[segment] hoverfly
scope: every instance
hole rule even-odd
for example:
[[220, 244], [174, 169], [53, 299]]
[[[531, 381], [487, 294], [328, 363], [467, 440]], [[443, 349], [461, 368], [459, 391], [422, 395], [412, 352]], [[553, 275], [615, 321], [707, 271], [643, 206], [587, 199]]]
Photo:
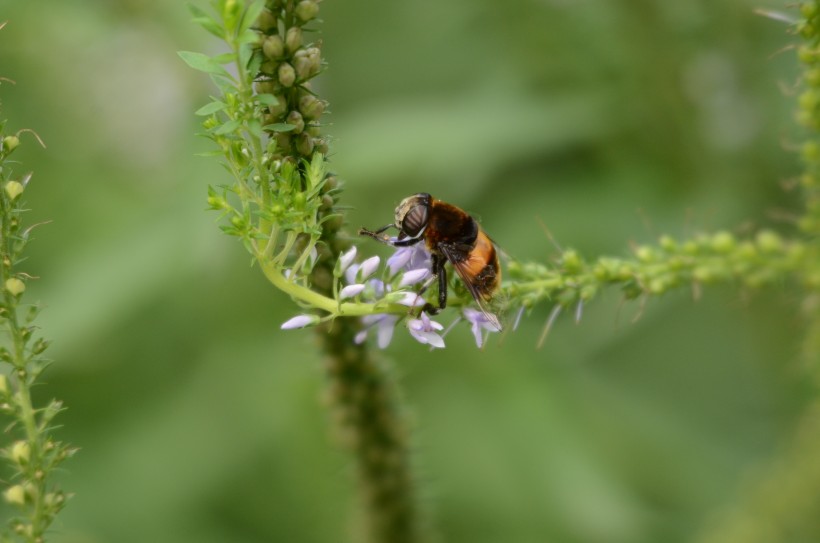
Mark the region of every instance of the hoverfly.
[[[470, 215], [458, 207], [434, 198], [429, 193], [419, 193], [403, 199], [395, 210], [395, 222], [373, 231], [363, 228], [359, 230], [359, 235], [364, 235], [395, 247], [411, 246], [423, 241], [432, 256], [431, 278], [422, 288], [422, 293], [434, 280], [438, 279], [438, 308], [426, 303], [423, 310], [435, 314], [446, 307], [447, 297], [447, 279], [445, 263], [450, 263], [492, 326], [501, 331], [501, 325], [498, 318], [486, 308], [500, 284], [501, 274], [497, 252], [493, 242]], [[392, 239], [383, 233], [390, 228], [396, 228], [399, 232], [398, 238]]]

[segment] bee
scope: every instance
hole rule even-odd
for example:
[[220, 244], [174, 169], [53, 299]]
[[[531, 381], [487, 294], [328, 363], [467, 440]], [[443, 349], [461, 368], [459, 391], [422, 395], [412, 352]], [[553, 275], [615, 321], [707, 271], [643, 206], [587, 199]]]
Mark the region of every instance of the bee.
[[[419, 193], [403, 199], [395, 210], [395, 222], [373, 231], [363, 228], [359, 230], [359, 235], [367, 236], [394, 247], [408, 247], [423, 241], [432, 256], [431, 277], [422, 287], [420, 295], [437, 279], [438, 283], [438, 308], [426, 303], [423, 310], [434, 315], [447, 306], [447, 278], [445, 263], [450, 263], [492, 326], [501, 331], [501, 325], [498, 318], [487, 309], [494, 293], [500, 285], [501, 273], [497, 252], [493, 242], [470, 215], [458, 207], [434, 198], [429, 193]], [[395, 228], [400, 232], [394, 240], [383, 233], [390, 228]]]

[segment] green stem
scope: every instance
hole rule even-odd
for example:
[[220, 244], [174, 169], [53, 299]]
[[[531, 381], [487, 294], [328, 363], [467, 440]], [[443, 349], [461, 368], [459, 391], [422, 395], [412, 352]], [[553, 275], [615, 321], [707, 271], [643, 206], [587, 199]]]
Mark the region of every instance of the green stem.
[[405, 314], [409, 311], [407, 307], [399, 304], [385, 303], [366, 303], [350, 302], [340, 303], [336, 300], [286, 278], [280, 270], [281, 268], [275, 261], [267, 259], [258, 251], [255, 255], [265, 276], [275, 287], [296, 300], [314, 308], [322, 310], [332, 315], [342, 317], [357, 317], [374, 314], [383, 313]]

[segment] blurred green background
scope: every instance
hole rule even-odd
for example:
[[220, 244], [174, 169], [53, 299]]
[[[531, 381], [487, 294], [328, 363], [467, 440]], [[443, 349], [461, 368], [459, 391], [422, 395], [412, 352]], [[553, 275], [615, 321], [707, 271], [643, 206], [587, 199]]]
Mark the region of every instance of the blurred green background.
[[[205, 204], [206, 186], [227, 179], [216, 160], [193, 156], [209, 149], [192, 114], [214, 90], [206, 77], [185, 67], [176, 50], [218, 52], [221, 45], [192, 23], [184, 3], [153, 0], [0, 0], [0, 74], [18, 82], [0, 87], [9, 127], [35, 129], [49, 147], [43, 151], [28, 137], [14, 156], [35, 174], [27, 194], [31, 222], [52, 219], [30, 247], [29, 272], [39, 277], [26, 294], [48, 306], [40, 321], [56, 361], [37, 393], [42, 402], [56, 395], [68, 404], [59, 436], [82, 449], [61, 476], [63, 486], [77, 494], [58, 521], [52, 542], [336, 542], [353, 540], [355, 503], [349, 458], [333, 444], [321, 400], [323, 374], [311, 332], [278, 330], [299, 309], [267, 284], [238, 242], [221, 234]], [[344, 198], [351, 226], [385, 224], [400, 198], [422, 190], [471, 210], [506, 251], [519, 259], [549, 260], [556, 252], [538, 222], [542, 220], [559, 243], [587, 255], [626, 255], [631, 244], [725, 228], [740, 234], [764, 226], [787, 232], [800, 201], [784, 182], [800, 170], [793, 149], [802, 136], [791, 120], [797, 69], [786, 25], [753, 14], [753, 7], [786, 9], [783, 2], [756, 0], [625, 1], [509, 0], [327, 1], [321, 4], [324, 50], [330, 66], [317, 88], [331, 103], [332, 167], [348, 182]], [[643, 310], [613, 290], [585, 308], [580, 325], [563, 315], [540, 350], [535, 345], [550, 308], [539, 308], [512, 333], [478, 351], [465, 325], [448, 336], [448, 349], [430, 353], [400, 330], [386, 355], [401, 380], [416, 428], [416, 458], [425, 497], [442, 542], [647, 543], [689, 541], [717, 519], [786, 443], [808, 394], [800, 364], [800, 298], [787, 285], [752, 295], [735, 288], [708, 288], [698, 302], [686, 291], [649, 302]]]

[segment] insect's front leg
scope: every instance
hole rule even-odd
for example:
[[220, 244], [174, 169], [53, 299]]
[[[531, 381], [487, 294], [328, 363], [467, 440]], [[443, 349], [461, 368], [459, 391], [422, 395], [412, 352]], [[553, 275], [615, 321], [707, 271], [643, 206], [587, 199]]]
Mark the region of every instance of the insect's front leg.
[[389, 224], [382, 227], [375, 231], [370, 230], [365, 228], [360, 228], [357, 235], [367, 236], [372, 238], [376, 240], [389, 245], [393, 245], [393, 243], [387, 235], [383, 235], [381, 234], [390, 228], [396, 226], [393, 224]]
[[432, 253], [432, 271], [433, 275], [426, 283], [419, 293], [420, 296], [429, 286], [434, 280], [438, 279], [438, 286], [439, 290], [438, 297], [438, 308], [429, 303], [425, 304], [422, 310], [432, 315], [437, 314], [446, 307], [447, 293], [447, 280], [446, 271], [444, 267], [446, 260], [438, 255]]

